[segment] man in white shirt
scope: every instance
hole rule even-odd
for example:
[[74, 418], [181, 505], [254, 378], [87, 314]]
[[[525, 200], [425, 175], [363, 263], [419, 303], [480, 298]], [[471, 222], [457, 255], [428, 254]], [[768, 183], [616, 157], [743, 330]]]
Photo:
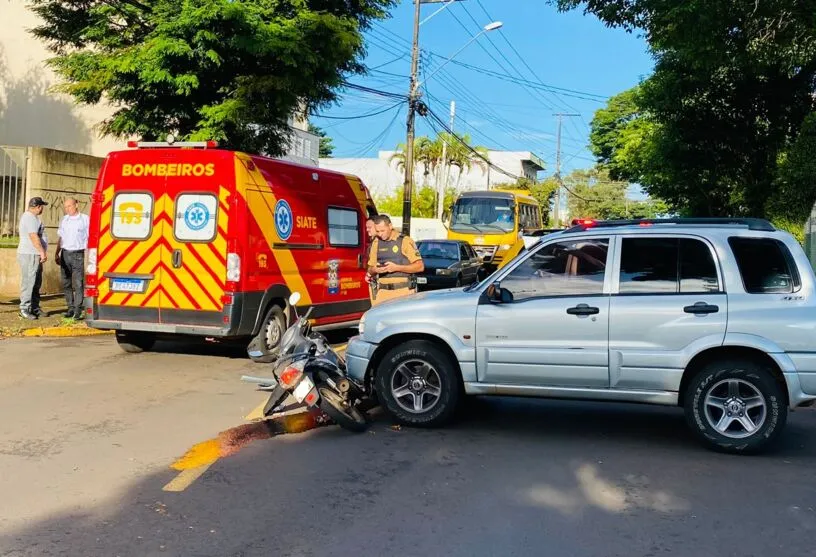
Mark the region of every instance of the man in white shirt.
[[17, 252], [17, 257], [21, 270], [20, 316], [32, 320], [37, 319], [41, 315], [40, 302], [40, 291], [42, 280], [42, 265], [47, 259], [47, 240], [44, 227], [40, 217], [47, 203], [40, 197], [32, 197], [29, 202], [27, 211], [21, 216], [19, 226], [19, 242]]
[[67, 308], [65, 318], [82, 319], [84, 315], [83, 307], [84, 297], [84, 258], [89, 235], [89, 217], [79, 212], [77, 199], [67, 198], [63, 205], [65, 215], [60, 223], [58, 231], [58, 241], [56, 250], [56, 262], [60, 265], [62, 282]]

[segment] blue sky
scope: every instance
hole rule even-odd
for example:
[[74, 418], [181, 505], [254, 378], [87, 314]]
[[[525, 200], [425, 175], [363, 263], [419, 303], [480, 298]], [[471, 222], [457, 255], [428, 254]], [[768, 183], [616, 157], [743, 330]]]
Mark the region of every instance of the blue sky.
[[[605, 103], [603, 99], [629, 88], [652, 72], [653, 62], [644, 40], [636, 35], [606, 27], [594, 17], [577, 11], [562, 14], [542, 0], [466, 0], [452, 4], [420, 27], [420, 46], [427, 52], [421, 70], [429, 79], [425, 83], [423, 100], [447, 122], [450, 100], [456, 100], [455, 131], [470, 134], [473, 143], [495, 149], [531, 150], [547, 162], [546, 176], [555, 171], [556, 121], [553, 112], [580, 113], [581, 117], [565, 119], [562, 130], [562, 164], [564, 173], [594, 164], [586, 146], [592, 114]], [[389, 150], [405, 140], [405, 107], [389, 109], [397, 101], [349, 89], [337, 104], [310, 118], [334, 139], [336, 157], [375, 157], [378, 150]], [[376, 68], [366, 76], [353, 76], [349, 81], [377, 89], [398, 93], [407, 93], [413, 13], [412, 2], [404, 0], [393, 10], [391, 18], [376, 25], [367, 34], [367, 67]], [[493, 21], [502, 21], [503, 28], [482, 35], [453, 59], [482, 70], [481, 72], [452, 62], [430, 76], [443, 60], [463, 46], [482, 26]], [[524, 86], [504, 78], [484, 74], [485, 70], [559, 88], [548, 91], [544, 86]], [[425, 118], [417, 118], [418, 134], [435, 134]], [[421, 18], [425, 19], [443, 4], [423, 4]], [[384, 111], [381, 115], [353, 119], [338, 119]]]

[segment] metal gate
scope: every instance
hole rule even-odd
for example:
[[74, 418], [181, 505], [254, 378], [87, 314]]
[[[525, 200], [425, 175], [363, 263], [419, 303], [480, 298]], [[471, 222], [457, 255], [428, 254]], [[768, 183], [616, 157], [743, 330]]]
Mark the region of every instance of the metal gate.
[[17, 224], [20, 216], [24, 210], [26, 165], [26, 147], [20, 147], [0, 146], [0, 244], [16, 243], [17, 229]]

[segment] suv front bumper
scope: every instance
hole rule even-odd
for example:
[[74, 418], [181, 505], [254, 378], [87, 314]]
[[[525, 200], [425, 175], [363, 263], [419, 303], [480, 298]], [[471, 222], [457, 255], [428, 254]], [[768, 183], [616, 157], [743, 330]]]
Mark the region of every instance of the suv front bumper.
[[360, 336], [355, 336], [350, 339], [347, 346], [345, 356], [347, 372], [348, 376], [354, 381], [361, 385], [365, 383], [369, 366], [377, 345], [363, 340]]

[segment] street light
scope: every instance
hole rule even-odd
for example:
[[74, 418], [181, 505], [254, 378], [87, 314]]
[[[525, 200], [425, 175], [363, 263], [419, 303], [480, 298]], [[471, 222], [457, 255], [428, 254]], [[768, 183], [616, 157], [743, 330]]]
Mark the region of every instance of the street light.
[[[415, 128], [415, 114], [419, 87], [440, 70], [463, 50], [483, 34], [501, 28], [503, 24], [499, 21], [492, 22], [484, 26], [480, 32], [475, 35], [458, 50], [450, 56], [435, 70], [420, 83], [417, 80], [419, 48], [420, 5], [424, 0], [414, 0], [415, 10], [410, 81], [408, 100], [407, 135], [405, 158], [405, 164], [402, 232], [406, 235], [410, 235], [411, 208], [414, 179], [413, 156]], [[446, 7], [452, 2], [448, 2], [442, 9]]]
[[426, 76], [424, 80], [416, 85], [417, 90], [423, 84], [425, 83], [461, 52], [482, 35], [488, 32], [496, 30], [502, 27], [503, 23], [500, 21], [495, 21], [484, 26], [480, 32], [475, 35], [460, 48], [448, 58], [430, 74]]

